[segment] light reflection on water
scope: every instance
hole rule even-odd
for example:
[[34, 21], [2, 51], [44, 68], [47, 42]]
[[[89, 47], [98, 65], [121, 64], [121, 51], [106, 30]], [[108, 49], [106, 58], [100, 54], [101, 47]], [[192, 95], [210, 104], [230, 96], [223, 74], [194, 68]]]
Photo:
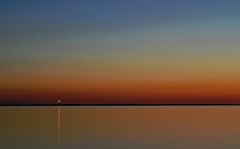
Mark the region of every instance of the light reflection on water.
[[151, 148], [178, 149], [187, 148], [185, 149], [216, 148], [236, 148], [240, 147], [240, 107], [171, 107], [0, 107], [0, 149], [11, 148], [25, 149], [40, 148], [50, 149], [59, 148], [82, 148], [95, 149], [99, 148], [134, 149], [147, 149]]
[[61, 142], [61, 108], [59, 105], [58, 110], [58, 117], [57, 121], [58, 135], [57, 136], [58, 140], [58, 144], [62, 143]]

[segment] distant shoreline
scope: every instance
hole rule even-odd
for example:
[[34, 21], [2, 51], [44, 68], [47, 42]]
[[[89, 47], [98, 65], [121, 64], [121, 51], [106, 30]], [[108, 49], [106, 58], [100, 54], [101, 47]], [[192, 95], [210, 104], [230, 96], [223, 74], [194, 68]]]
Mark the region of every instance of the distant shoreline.
[[0, 104], [0, 108], [2, 106], [164, 106], [162, 107], [167, 106], [240, 106], [240, 104]]

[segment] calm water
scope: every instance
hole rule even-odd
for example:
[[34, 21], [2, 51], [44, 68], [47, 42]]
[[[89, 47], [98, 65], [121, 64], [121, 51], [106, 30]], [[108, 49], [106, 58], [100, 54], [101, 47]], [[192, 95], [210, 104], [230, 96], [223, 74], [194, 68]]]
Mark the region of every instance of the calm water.
[[23, 149], [53, 149], [57, 148], [76, 149], [97, 149], [101, 148], [106, 149], [184, 149], [215, 149], [240, 148], [240, 107], [60, 107], [0, 107], [0, 149], [10, 149], [14, 148]]

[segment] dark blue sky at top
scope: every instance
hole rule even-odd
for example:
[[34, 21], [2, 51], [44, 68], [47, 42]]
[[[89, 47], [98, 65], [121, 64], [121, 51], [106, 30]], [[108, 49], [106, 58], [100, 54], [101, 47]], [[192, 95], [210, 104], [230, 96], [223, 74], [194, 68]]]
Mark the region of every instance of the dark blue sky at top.
[[240, 13], [240, 1], [236, 0], [0, 0], [0, 15], [1, 23], [0, 28], [2, 44], [13, 42], [38, 36], [48, 36], [52, 34], [70, 33], [80, 33], [78, 34], [105, 32], [122, 30], [145, 26], [154, 26], [169, 25], [191, 21], [199, 20], [207, 18], [223, 16], [238, 16]]
[[92, 25], [90, 24], [99, 25], [119, 25], [126, 26], [156, 23], [161, 23], [179, 21], [189, 19], [197, 19], [202, 17], [226, 15], [231, 14], [237, 14], [240, 12], [239, 8], [240, 2], [236, 0], [235, 1], [231, 0], [77, 0], [40, 0], [42, 1], [26, 0], [21, 1], [17, 0], [2, 0], [0, 3], [0, 10], [2, 25], [11, 26], [38, 25], [51, 24], [55, 25], [60, 24], [75, 25]]

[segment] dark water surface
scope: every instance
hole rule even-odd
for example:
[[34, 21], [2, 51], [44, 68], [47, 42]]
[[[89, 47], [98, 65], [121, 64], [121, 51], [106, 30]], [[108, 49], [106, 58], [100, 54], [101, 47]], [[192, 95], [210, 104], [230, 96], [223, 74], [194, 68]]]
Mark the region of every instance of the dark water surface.
[[76, 149], [141, 149], [215, 149], [240, 148], [240, 107], [229, 106], [213, 107], [174, 107], [169, 106], [165, 107], [149, 107], [144, 107], [0, 107], [0, 149], [53, 149], [57, 148]]

